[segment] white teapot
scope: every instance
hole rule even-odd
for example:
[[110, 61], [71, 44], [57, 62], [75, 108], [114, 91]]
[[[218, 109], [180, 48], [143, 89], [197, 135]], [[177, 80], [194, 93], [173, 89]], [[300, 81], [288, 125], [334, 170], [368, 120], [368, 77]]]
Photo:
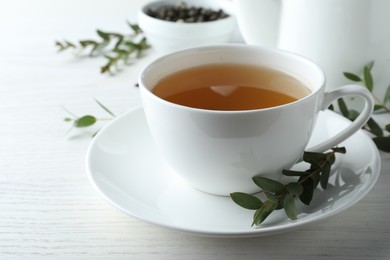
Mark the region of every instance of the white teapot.
[[[390, 23], [387, 17], [390, 10], [390, 0], [234, 0], [238, 24], [244, 40], [249, 44], [253, 44], [277, 47], [298, 53], [315, 61], [324, 69], [327, 76], [327, 89], [349, 82], [343, 76], [344, 71], [359, 73], [364, 65], [375, 59], [374, 76], [382, 80], [386, 77], [387, 83], [383, 82], [387, 86], [390, 81], [389, 73], [390, 65]], [[386, 90], [384, 86], [378, 92]]]

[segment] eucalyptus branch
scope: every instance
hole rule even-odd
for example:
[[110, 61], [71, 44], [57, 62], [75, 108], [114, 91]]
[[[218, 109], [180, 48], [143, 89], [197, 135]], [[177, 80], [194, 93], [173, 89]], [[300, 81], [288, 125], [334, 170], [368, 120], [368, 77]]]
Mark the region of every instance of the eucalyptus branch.
[[[374, 66], [374, 62], [370, 62], [364, 66], [362, 76], [349, 72], [344, 72], [343, 75], [348, 79], [352, 81], [361, 83], [365, 87], [370, 91], [374, 98], [376, 102], [374, 110], [377, 111], [382, 110], [386, 113], [390, 115], [390, 85], [388, 86], [382, 99], [376, 96], [374, 92], [374, 79], [372, 75], [372, 70]], [[383, 129], [372, 116], [364, 127], [362, 128], [373, 135], [373, 140], [377, 147], [381, 150], [386, 152], [390, 152], [390, 122], [386, 124]], [[359, 113], [358, 111], [348, 108], [347, 102], [343, 99], [340, 99], [337, 101], [341, 114], [345, 117], [353, 121], [358, 117]]]
[[[98, 118], [94, 116], [90, 115], [88, 115], [78, 116], [71, 112], [66, 108], [62, 106], [62, 108], [72, 117], [65, 117], [64, 120], [66, 122], [71, 122], [72, 124], [71, 128], [68, 130], [68, 134], [73, 128], [82, 128], [89, 127], [95, 124], [96, 122], [101, 121], [107, 121], [111, 120], [116, 117], [114, 113], [112, 112], [105, 106], [99, 101], [95, 99], [95, 102], [105, 111], [113, 118]], [[92, 135], [96, 135], [97, 132]]]
[[70, 49], [77, 49], [81, 51], [89, 50], [89, 56], [102, 56], [107, 59], [107, 63], [101, 67], [101, 73], [113, 73], [112, 67], [118, 68], [118, 63], [122, 62], [129, 65], [129, 61], [132, 57], [137, 59], [141, 57], [143, 52], [150, 47], [140, 28], [137, 24], [132, 24], [128, 22], [128, 24], [132, 32], [129, 34], [123, 34], [111, 32], [106, 32], [101, 30], [97, 30], [97, 34], [101, 38], [97, 40], [80, 40], [77, 44], [66, 40], [62, 41], [56, 41], [55, 44], [60, 52]]
[[293, 220], [297, 219], [298, 212], [296, 208], [295, 199], [298, 196], [301, 202], [307, 205], [311, 203], [316, 188], [319, 184], [324, 191], [328, 184], [331, 170], [331, 166], [335, 161], [335, 153], [346, 153], [345, 147], [337, 147], [326, 153], [305, 152], [303, 156], [303, 160], [310, 164], [310, 168], [305, 171], [283, 170], [283, 176], [299, 177], [297, 181], [286, 184], [267, 178], [259, 176], [253, 177], [254, 183], [261, 188], [267, 199], [263, 201], [257, 196], [240, 192], [235, 192], [230, 194], [232, 200], [241, 207], [252, 210], [255, 210], [252, 225], [259, 226], [275, 210], [284, 209], [287, 217]]

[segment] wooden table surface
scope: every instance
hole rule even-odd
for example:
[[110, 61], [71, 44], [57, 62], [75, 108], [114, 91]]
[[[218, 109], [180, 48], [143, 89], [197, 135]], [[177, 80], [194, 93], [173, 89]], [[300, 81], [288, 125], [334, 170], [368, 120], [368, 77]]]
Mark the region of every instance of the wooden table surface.
[[77, 58], [70, 52], [58, 54], [54, 44], [55, 40], [67, 39], [75, 41], [84, 38], [96, 38], [95, 29], [128, 32], [126, 21], [136, 22], [136, 9], [143, 1], [127, 0], [95, 1], [1, 0], [0, 5], [0, 230], [0, 259], [73, 258], [92, 259], [96, 257], [104, 257], [110, 259], [329, 259], [390, 259], [390, 154], [381, 153], [382, 169], [378, 182], [370, 193], [362, 200], [347, 210], [325, 220], [304, 226], [294, 231], [267, 237], [240, 239], [222, 239], [201, 237], [153, 226], [128, 216], [108, 204], [88, 182], [85, 167], [85, 154], [93, 133], [106, 122], [99, 122], [97, 126], [83, 130], [73, 129], [68, 133], [70, 124], [62, 119], [68, 116], [62, 106], [78, 115], [92, 114], [101, 117], [106, 117], [106, 113], [94, 102], [95, 97], [114, 112], [120, 114], [140, 104], [138, 89], [134, 87], [140, 69], [156, 56], [152, 49], [145, 57], [113, 76], [100, 74], [99, 68], [105, 61], [101, 58]]

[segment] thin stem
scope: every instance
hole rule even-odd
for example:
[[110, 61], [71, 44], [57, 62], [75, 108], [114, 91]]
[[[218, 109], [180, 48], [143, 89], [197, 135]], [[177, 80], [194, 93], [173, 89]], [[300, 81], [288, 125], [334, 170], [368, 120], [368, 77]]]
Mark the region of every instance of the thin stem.
[[325, 166], [325, 164], [329, 162], [330, 158], [330, 156], [334, 155], [335, 153], [335, 151], [333, 151], [328, 154], [326, 158], [320, 166], [321, 167], [314, 169], [316, 170], [311, 172], [300, 181], [297, 182], [300, 184], [301, 184], [305, 181], [313, 176], [313, 175], [321, 172], [323, 167]]

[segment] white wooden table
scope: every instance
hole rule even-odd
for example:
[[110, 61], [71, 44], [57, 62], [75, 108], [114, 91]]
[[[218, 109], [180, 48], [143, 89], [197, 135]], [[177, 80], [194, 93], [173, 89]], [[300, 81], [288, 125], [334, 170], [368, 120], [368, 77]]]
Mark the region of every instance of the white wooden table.
[[66, 39], [75, 41], [82, 38], [96, 38], [95, 29], [128, 32], [126, 20], [136, 22], [136, 9], [142, 1], [128, 0], [95, 1], [1, 0], [0, 5], [0, 259], [16, 258], [23, 259], [53, 257], [91, 259], [95, 257], [105, 257], [109, 259], [300, 259], [390, 259], [390, 154], [381, 153], [382, 167], [381, 175], [374, 189], [361, 201], [349, 209], [326, 220], [305, 226], [295, 231], [267, 237], [242, 239], [221, 239], [200, 237], [161, 228], [139, 221], [120, 212], [107, 203], [92, 187], [87, 179], [84, 163], [86, 150], [91, 140], [90, 135], [105, 123], [99, 123], [94, 129], [74, 130], [67, 134], [69, 123], [62, 121], [67, 115], [62, 106], [79, 115], [89, 114], [106, 117], [105, 113], [92, 99], [98, 99], [118, 115], [140, 104], [138, 89], [134, 87], [139, 72], [155, 55], [152, 50], [146, 57], [127, 67], [115, 76], [101, 75], [99, 69], [105, 59], [76, 58], [70, 53], [58, 54], [54, 45], [55, 40]]

